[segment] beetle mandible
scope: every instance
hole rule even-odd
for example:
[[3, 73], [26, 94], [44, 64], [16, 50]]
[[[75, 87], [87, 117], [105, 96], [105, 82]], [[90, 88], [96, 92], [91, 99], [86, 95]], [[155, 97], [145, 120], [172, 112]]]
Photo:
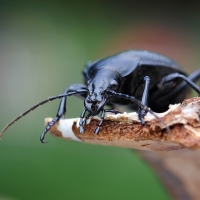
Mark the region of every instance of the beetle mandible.
[[[98, 134], [105, 116], [105, 112], [120, 113], [114, 109], [115, 104], [122, 105], [127, 105], [131, 108], [138, 109], [138, 116], [143, 126], [145, 123], [144, 118], [147, 112], [151, 112], [156, 118], [156, 114], [151, 111], [162, 112], [168, 109], [169, 104], [179, 103], [182, 102], [189, 92], [190, 88], [192, 88], [200, 95], [200, 88], [195, 83], [200, 77], [200, 68], [188, 76], [178, 64], [172, 60], [160, 54], [144, 50], [129, 50], [92, 62], [88, 62], [83, 73], [85, 85], [79, 84], [72, 84], [60, 95], [51, 97], [35, 105], [16, 118], [11, 122], [2, 130], [1, 134], [16, 121], [39, 106], [49, 101], [59, 98], [61, 99], [58, 111], [56, 116], [46, 127], [40, 138], [41, 142], [45, 142], [44, 138], [46, 133], [66, 112], [66, 100], [67, 96], [74, 95], [84, 99], [84, 109], [80, 116], [80, 133], [84, 134], [84, 126], [89, 117], [98, 115], [101, 111], [100, 119], [101, 117], [100, 123], [93, 133]], [[109, 110], [104, 109], [105, 104], [113, 108]]]

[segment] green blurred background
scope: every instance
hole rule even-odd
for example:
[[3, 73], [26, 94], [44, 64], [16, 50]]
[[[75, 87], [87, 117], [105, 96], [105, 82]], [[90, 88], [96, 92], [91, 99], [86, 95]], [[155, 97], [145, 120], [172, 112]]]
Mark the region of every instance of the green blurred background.
[[[188, 73], [199, 67], [200, 33], [200, 16], [199, 5], [194, 1], [185, 2], [181, 1], [150, 1], [146, 0], [140, 1], [133, 0], [115, 1], [96, 0], [74, 1], [40, 1], [36, 0], [22, 1], [6, 0], [0, 2], [0, 127], [2, 128], [15, 117], [31, 106], [46, 98], [63, 92], [66, 87], [73, 83], [82, 83], [82, 72], [86, 61], [98, 59], [126, 49], [132, 48], [153, 50], [171, 57], [183, 66]], [[8, 129], [0, 143], [0, 199], [144, 199], [170, 199], [169, 195], [157, 178], [155, 174], [140, 158], [137, 154], [127, 149], [91, 145], [78, 143], [55, 138], [48, 134], [47, 139], [50, 143], [42, 145], [38, 139], [44, 128], [44, 117], [55, 117], [60, 101], [54, 101], [39, 108], [19, 121]], [[71, 96], [68, 100], [67, 117], [78, 117], [83, 109], [83, 101]]]

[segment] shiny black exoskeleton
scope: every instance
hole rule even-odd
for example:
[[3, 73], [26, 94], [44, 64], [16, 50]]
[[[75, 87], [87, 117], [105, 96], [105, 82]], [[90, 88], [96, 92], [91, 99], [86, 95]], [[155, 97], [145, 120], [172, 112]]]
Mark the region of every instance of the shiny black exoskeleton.
[[[62, 98], [60, 104], [57, 115], [45, 129], [40, 139], [43, 143], [45, 134], [66, 112], [66, 97], [68, 96], [75, 95], [84, 99], [84, 104], [85, 108], [80, 116], [80, 133], [84, 133], [84, 125], [86, 124], [86, 120], [91, 116], [98, 115], [101, 111], [101, 120], [98, 126], [94, 132], [98, 134], [106, 112], [118, 113], [118, 111], [114, 110], [115, 105], [127, 105], [131, 108], [138, 109], [138, 116], [142, 124], [145, 125], [144, 117], [146, 113], [152, 111], [147, 107], [149, 107], [156, 112], [162, 112], [167, 110], [169, 105], [170, 104], [182, 102], [189, 92], [190, 88], [192, 88], [200, 95], [200, 89], [194, 82], [200, 78], [200, 68], [188, 76], [179, 65], [170, 59], [162, 55], [152, 52], [141, 50], [130, 50], [93, 62], [89, 62], [83, 72], [85, 83], [85, 85], [79, 84], [70, 85], [64, 92], [64, 94], [53, 97], [41, 102], [22, 114], [23, 116], [40, 105], [57, 98]], [[105, 110], [104, 106], [109, 105], [113, 108], [110, 110]], [[4, 130], [20, 118], [16, 118], [17, 120], [13, 120]]]

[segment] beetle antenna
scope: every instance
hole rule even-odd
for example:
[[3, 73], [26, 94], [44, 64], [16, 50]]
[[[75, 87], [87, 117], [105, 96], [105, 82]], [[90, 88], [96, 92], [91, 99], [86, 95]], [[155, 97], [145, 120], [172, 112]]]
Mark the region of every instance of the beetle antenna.
[[64, 94], [60, 94], [56, 96], [49, 97], [49, 98], [42, 101], [35, 105], [30, 108], [14, 119], [8, 124], [3, 128], [0, 134], [0, 138], [1, 138], [4, 132], [13, 124], [21, 118], [29, 113], [29, 112], [34, 110], [41, 105], [42, 105], [50, 101], [52, 101], [56, 99], [60, 99], [60, 98], [73, 95], [82, 93], [86, 93], [88, 91], [86, 90], [81, 89], [83, 90], [78, 90]]
[[134, 102], [135, 103], [141, 107], [142, 107], [143, 111], [144, 109], [145, 111], [150, 113], [164, 125], [167, 130], [170, 134], [170, 135], [172, 134], [170, 129], [168, 125], [161, 119], [148, 107], [144, 105], [138, 100], [135, 97], [131, 96], [121, 93], [116, 92], [112, 90], [108, 90], [108, 93], [112, 94], [112, 95], [124, 98]]

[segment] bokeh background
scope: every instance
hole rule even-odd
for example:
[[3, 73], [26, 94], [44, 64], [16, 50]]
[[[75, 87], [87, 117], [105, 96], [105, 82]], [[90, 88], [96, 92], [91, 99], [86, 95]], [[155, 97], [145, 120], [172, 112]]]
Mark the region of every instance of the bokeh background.
[[[75, 1], [51, 0], [47, 1], [31, 0], [27, 1], [1, 0], [0, 5], [0, 127], [2, 128], [15, 117], [31, 106], [46, 98], [63, 92], [66, 87], [73, 83], [82, 83], [82, 72], [86, 61], [98, 59], [130, 48], [152, 50], [166, 55], [180, 63], [188, 73], [199, 67], [200, 59], [199, 53], [200, 49], [200, 11], [198, 1], [170, 1], [126, 0], [120, 1], [93, 0]], [[157, 178], [155, 174], [136, 153], [127, 149], [91, 145], [78, 143], [55, 138], [48, 134], [47, 139], [50, 143], [42, 145], [38, 139], [44, 128], [44, 117], [55, 117], [59, 103], [58, 99], [39, 108], [19, 121], [7, 130], [0, 142], [0, 199], [117, 199], [171, 199], [169, 195]], [[67, 118], [78, 117], [83, 109], [83, 101], [70, 96], [67, 107]]]

